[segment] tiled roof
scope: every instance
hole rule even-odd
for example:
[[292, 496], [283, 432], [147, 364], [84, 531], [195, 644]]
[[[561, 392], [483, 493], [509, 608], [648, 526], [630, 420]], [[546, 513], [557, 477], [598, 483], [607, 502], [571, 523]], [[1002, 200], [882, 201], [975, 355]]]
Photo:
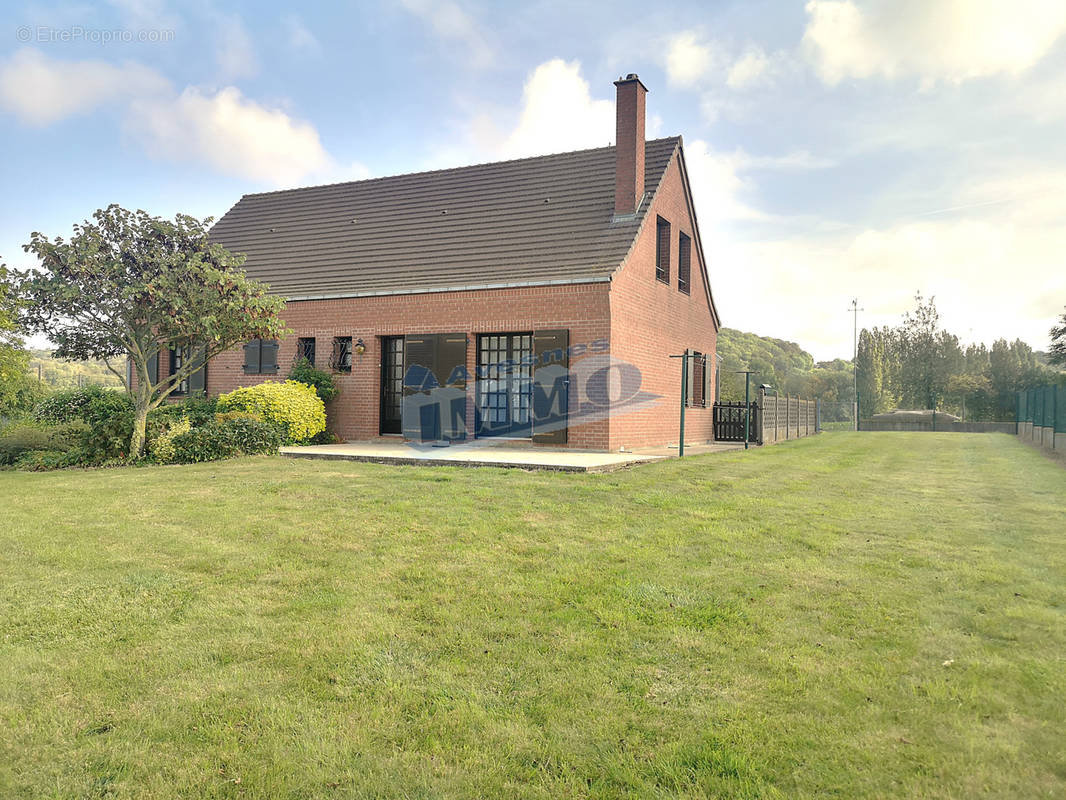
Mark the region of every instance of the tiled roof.
[[627, 255], [657, 186], [680, 140], [674, 137], [646, 142], [645, 198], [636, 216], [614, 221], [615, 147], [610, 147], [466, 167], [244, 196], [213, 228], [210, 237], [232, 251], [247, 254], [245, 269], [249, 276], [269, 283], [273, 291], [288, 297], [348, 296], [494, 286], [581, 282], [607, 279]]

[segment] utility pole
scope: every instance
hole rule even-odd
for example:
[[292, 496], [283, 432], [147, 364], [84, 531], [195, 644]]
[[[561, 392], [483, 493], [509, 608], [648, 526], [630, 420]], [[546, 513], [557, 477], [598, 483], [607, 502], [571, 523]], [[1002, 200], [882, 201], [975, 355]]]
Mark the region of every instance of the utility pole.
[[679, 449], [679, 458], [684, 456], [685, 420], [685, 411], [687, 403], [687, 397], [689, 389], [688, 384], [688, 367], [690, 358], [695, 358], [695, 355], [687, 351], [683, 354], [679, 355], [671, 355], [670, 358], [677, 358], [681, 359], [682, 366], [681, 389], [680, 412]]
[[859, 397], [857, 381], [857, 313], [866, 309], [857, 307], [858, 301], [855, 297], [848, 312], [853, 314], [853, 366], [854, 400], [853, 404], [854, 422], [854, 430], [859, 431]]
[[745, 374], [745, 438], [744, 445], [745, 449], [749, 449], [751, 413], [750, 404], [750, 377], [755, 372], [749, 370], [745, 371], [737, 371], [737, 374]]

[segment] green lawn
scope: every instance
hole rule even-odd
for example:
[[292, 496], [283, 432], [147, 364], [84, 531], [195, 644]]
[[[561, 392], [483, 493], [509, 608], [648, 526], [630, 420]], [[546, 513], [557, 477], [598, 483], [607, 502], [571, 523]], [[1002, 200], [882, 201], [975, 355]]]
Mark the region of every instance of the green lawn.
[[400, 467], [260, 458], [205, 465], [40, 474], [0, 472], [0, 797], [740, 797], [1064, 797], [1066, 781], [1066, 469], [1006, 435], [835, 433], [758, 450], [689, 458], [606, 475], [581, 476], [467, 468]]

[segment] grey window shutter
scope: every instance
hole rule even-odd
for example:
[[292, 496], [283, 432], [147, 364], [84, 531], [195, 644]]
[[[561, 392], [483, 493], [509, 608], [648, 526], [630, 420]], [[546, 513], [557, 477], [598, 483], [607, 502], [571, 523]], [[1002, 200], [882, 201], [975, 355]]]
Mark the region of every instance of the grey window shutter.
[[256, 374], [260, 372], [260, 350], [261, 340], [256, 339], [251, 341], [244, 345], [244, 362], [243, 369], [245, 374]]
[[685, 405], [691, 407], [694, 401], [695, 361], [691, 349], [686, 348], [685, 352], [686, 358], [684, 359], [686, 367], [686, 394], [684, 400]]
[[261, 356], [260, 371], [263, 373], [275, 373], [279, 371], [278, 358], [278, 352], [279, 346], [278, 342], [274, 340], [261, 342]]
[[702, 405], [705, 407], [711, 406], [710, 399], [711, 379], [710, 374], [713, 368], [711, 361], [705, 353], [701, 358], [703, 362], [702, 377]]
[[158, 352], [148, 359], [147, 367], [149, 378], [153, 386], [158, 383], [159, 377], [158, 373], [159, 369], [159, 357]]
[[188, 379], [188, 391], [189, 395], [206, 394], [207, 389], [206, 380], [207, 367], [205, 359], [206, 348], [201, 347], [194, 350], [192, 356], [192, 360], [196, 370], [192, 373]]

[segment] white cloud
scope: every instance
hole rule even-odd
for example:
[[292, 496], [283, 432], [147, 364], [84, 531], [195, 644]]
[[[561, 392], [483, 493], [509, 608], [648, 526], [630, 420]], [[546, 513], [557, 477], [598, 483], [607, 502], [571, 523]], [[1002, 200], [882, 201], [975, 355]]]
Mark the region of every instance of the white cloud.
[[340, 164], [327, 153], [313, 124], [295, 119], [283, 110], [265, 106], [245, 97], [232, 85], [214, 93], [190, 87], [177, 96], [171, 84], [153, 70], [133, 61], [117, 66], [100, 61], [61, 61], [29, 49], [20, 51], [0, 65], [0, 105], [29, 125], [44, 126], [73, 115], [112, 105], [123, 115], [126, 132], [153, 156], [183, 162], [206, 163], [221, 172], [281, 187], [308, 180], [329, 181], [368, 178], [369, 171], [360, 163]]
[[[851, 296], [858, 296], [866, 311], [860, 318], [860, 326], [896, 324], [918, 290], [927, 296], [935, 295], [944, 326], [968, 342], [1020, 337], [1039, 349], [1047, 347], [1047, 330], [1060, 312], [1066, 292], [1066, 270], [1062, 270], [1059, 255], [1066, 250], [1066, 231], [1060, 223], [1066, 216], [1066, 198], [1058, 189], [1066, 179], [1066, 173], [1036, 169], [978, 182], [957, 191], [947, 208], [881, 225], [822, 232], [813, 229], [790, 237], [781, 237], [782, 223], [760, 229], [761, 238], [746, 240], [728, 232], [705, 243], [712, 262], [729, 266], [712, 274], [716, 296], [730, 326], [799, 341], [819, 359], [845, 355], [850, 349], [851, 331], [844, 310]], [[752, 294], [751, 278], [755, 275], [762, 290]]]
[[446, 41], [454, 43], [460, 47], [462, 53], [474, 67], [487, 67], [494, 62], [494, 51], [480, 27], [461, 7], [451, 0], [399, 0], [400, 4], [409, 12], [425, 22], [437, 36]]
[[726, 78], [726, 84], [733, 89], [744, 89], [764, 82], [768, 77], [772, 68], [770, 57], [760, 47], [752, 46], [738, 59], [730, 66]]
[[1000, 74], [1017, 75], [1037, 62], [1066, 30], [1066, 3], [1057, 0], [872, 0], [860, 6], [850, 0], [811, 0], [807, 4], [808, 23], [803, 38], [803, 49], [823, 80], [831, 85], [847, 78], [883, 77], [890, 79], [912, 76], [920, 78], [926, 87], [940, 80], [951, 82]]
[[597, 100], [592, 98], [588, 83], [580, 76], [580, 63], [555, 59], [539, 65], [526, 81], [523, 92], [523, 105], [518, 124], [497, 148], [501, 157], [510, 158], [604, 146], [613, 141], [615, 129], [615, 109], [613, 100]]
[[267, 108], [242, 96], [238, 88], [228, 87], [214, 94], [206, 94], [195, 88], [188, 88], [175, 100], [136, 101], [132, 106], [129, 129], [153, 156], [172, 160], [206, 162], [221, 172], [280, 186], [292, 185], [310, 176], [321, 175], [334, 167], [313, 125], [292, 118], [281, 110]]
[[748, 157], [740, 151], [731, 154], [716, 152], [703, 140], [692, 140], [685, 144], [686, 166], [701, 227], [715, 230], [732, 221], [765, 219], [765, 215], [753, 208], [743, 197], [754, 192], [754, 183], [741, 175]]
[[689, 32], [676, 35], [668, 42], [665, 55], [665, 64], [668, 80], [671, 85], [681, 87], [692, 87], [704, 79], [711, 69], [713, 61], [712, 45], [707, 42], [700, 42], [694, 33]]
[[118, 66], [98, 60], [64, 61], [50, 59], [37, 50], [27, 48], [17, 52], [0, 65], [0, 106], [13, 113], [22, 121], [32, 125], [43, 126], [77, 114], [86, 113], [104, 105], [128, 100], [133, 97], [157, 94], [170, 90], [170, 83], [154, 70], [131, 61]]

